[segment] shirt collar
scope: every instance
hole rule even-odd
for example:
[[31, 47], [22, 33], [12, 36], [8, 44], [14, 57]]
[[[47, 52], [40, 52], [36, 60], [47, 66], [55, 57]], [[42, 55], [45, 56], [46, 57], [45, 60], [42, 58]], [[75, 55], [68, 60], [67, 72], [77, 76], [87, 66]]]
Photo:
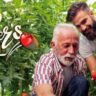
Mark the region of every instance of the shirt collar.
[[55, 65], [57, 69], [58, 73], [60, 70], [63, 71], [63, 67], [58, 60], [57, 56], [56, 55], [53, 51], [54, 50], [49, 51], [51, 52], [55, 60]]
[[[50, 51], [55, 60], [56, 65], [55, 63], [57, 71], [60, 72], [58, 71], [63, 71], [64, 66], [62, 66], [58, 60], [57, 56], [56, 55], [53, 51], [52, 48]], [[75, 58], [74, 63], [72, 65], [72, 69], [74, 69], [74, 68], [77, 64], [76, 63], [76, 59], [78, 58]], [[77, 56], [76, 55], [76, 57], [77, 57]]]

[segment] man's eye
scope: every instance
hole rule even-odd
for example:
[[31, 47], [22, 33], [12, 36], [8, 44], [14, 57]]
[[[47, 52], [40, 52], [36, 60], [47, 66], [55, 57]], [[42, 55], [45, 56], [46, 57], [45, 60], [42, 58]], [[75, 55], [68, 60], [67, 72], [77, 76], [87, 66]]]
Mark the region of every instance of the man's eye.
[[63, 44], [62, 46], [63, 48], [67, 48], [71, 45], [67, 44]]
[[78, 44], [73, 44], [73, 48], [77, 49], [78, 48]]
[[85, 24], [87, 19], [84, 19], [81, 23], [81, 24]]
[[72, 45], [74, 49], [78, 49], [78, 43]]

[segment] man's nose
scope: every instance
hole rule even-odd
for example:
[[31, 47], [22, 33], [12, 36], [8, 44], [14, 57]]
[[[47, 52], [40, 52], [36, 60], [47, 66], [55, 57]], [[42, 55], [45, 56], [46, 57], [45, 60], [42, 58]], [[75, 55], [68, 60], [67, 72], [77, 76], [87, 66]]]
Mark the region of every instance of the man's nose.
[[69, 50], [68, 50], [70, 54], [75, 54], [75, 53], [76, 49], [75, 51], [73, 46], [70, 46]]
[[84, 31], [86, 30], [86, 26], [85, 25], [81, 25], [81, 30]]

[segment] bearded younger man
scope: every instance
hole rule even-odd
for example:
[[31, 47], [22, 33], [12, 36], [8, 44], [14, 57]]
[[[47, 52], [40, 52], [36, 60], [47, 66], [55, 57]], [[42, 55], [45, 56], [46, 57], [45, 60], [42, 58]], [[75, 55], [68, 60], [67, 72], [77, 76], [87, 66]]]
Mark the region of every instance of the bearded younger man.
[[91, 75], [94, 80], [96, 79], [96, 56], [93, 54], [96, 54], [96, 16], [94, 16], [93, 12], [89, 9], [88, 5], [84, 2], [77, 2], [73, 3], [70, 7], [68, 11], [67, 17], [66, 18], [67, 22], [71, 22], [79, 29], [82, 34], [81, 33], [80, 40], [79, 51], [83, 58], [84, 57], [85, 59], [87, 64], [90, 71]]
[[79, 35], [77, 30], [74, 25], [70, 24], [58, 24], [54, 29], [53, 33], [53, 37], [51, 43], [51, 48], [50, 52], [42, 55], [40, 59], [36, 65], [34, 77], [33, 86], [33, 95], [31, 96], [88, 96], [88, 91], [89, 85], [88, 87], [88, 82], [84, 76], [85, 74], [85, 63], [83, 59], [78, 55], [77, 55], [79, 40]]

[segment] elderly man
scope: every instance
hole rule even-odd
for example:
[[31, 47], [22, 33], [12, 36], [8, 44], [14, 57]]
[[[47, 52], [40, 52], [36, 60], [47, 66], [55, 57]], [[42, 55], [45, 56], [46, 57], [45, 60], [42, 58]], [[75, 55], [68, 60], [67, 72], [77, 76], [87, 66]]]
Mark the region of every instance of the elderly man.
[[54, 28], [53, 37], [51, 43], [51, 48], [50, 52], [42, 55], [40, 59], [36, 65], [34, 77], [33, 84], [33, 96], [88, 96], [88, 91], [89, 85], [88, 87], [88, 82], [84, 76], [85, 74], [85, 68], [84, 64], [85, 64], [84, 60], [78, 55], [77, 55], [79, 40], [79, 35], [77, 30], [74, 25], [70, 24], [59, 24]]
[[93, 54], [96, 54], [96, 15], [95, 17], [92, 11], [91, 11], [86, 3], [82, 2], [77, 2], [73, 3], [70, 7], [68, 11], [67, 18], [66, 17], [67, 22], [71, 22], [75, 25], [77, 26], [77, 27], [80, 31], [82, 33], [80, 37], [80, 44], [79, 51], [82, 56], [83, 57], [84, 57], [89, 68], [91, 75], [93, 79], [96, 79], [96, 56]]

